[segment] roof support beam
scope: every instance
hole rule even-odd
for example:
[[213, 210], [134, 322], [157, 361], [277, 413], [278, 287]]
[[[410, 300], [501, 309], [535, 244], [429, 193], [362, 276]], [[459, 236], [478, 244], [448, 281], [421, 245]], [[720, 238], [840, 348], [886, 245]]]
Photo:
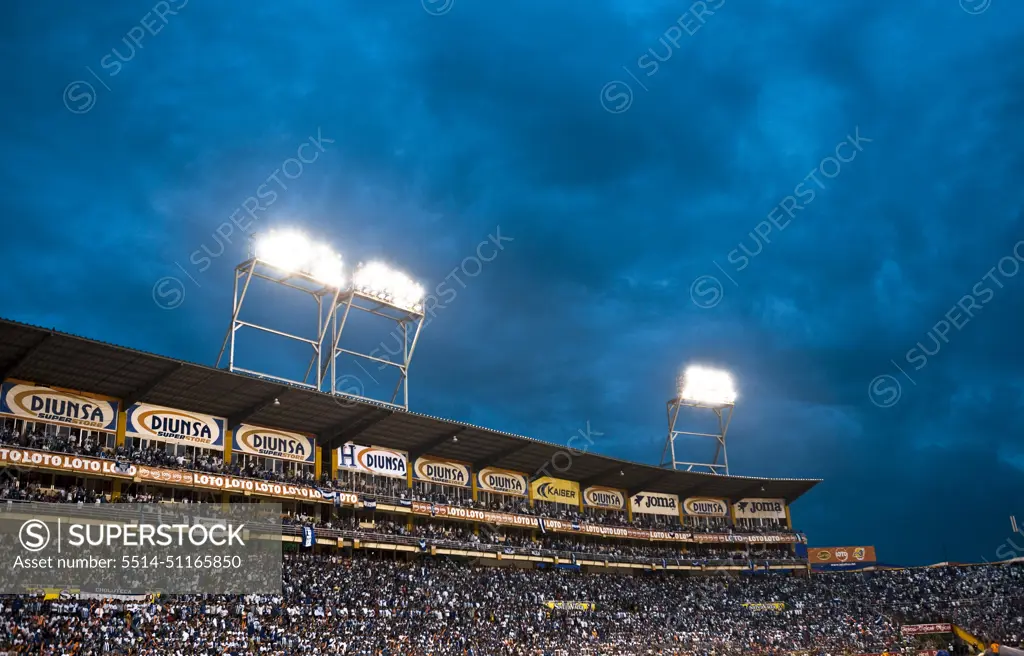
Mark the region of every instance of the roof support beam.
[[678, 473], [676, 470], [668, 470], [645, 482], [642, 487], [633, 486], [628, 491], [631, 497], [639, 492], [647, 490], [650, 491], [654, 491], [653, 488], [656, 484]]
[[505, 458], [533, 445], [533, 443], [525, 440], [514, 445], [489, 454], [477, 460], [472, 463], [474, 469], [477, 470], [490, 464], [496, 465]]
[[380, 408], [370, 408], [354, 420], [348, 421], [343, 424], [324, 433], [321, 440], [324, 447], [334, 449], [353, 439], [371, 427], [394, 414], [394, 411]]
[[460, 427], [455, 430], [446, 432], [439, 435], [420, 445], [409, 451], [409, 459], [411, 464], [418, 458], [427, 454], [434, 449], [462, 434], [468, 429], [465, 427]]
[[579, 481], [581, 489], [596, 483], [607, 476], [612, 476], [619, 472], [624, 472], [625, 465], [617, 464], [615, 465], [604, 469], [597, 473], [587, 477]]
[[283, 386], [277, 386], [274, 393], [268, 395], [259, 401], [244, 409], [227, 417], [228, 421], [228, 427], [232, 429], [250, 418], [287, 394], [291, 388]]
[[151, 379], [133, 390], [122, 399], [125, 409], [138, 402], [171, 376], [184, 367], [185, 362], [177, 362], [166, 368]]
[[36, 340], [33, 344], [23, 351], [15, 361], [0, 371], [0, 380], [3, 380], [15, 374], [19, 368], [25, 364], [41, 347], [53, 337], [55, 333], [52, 331], [44, 334]]

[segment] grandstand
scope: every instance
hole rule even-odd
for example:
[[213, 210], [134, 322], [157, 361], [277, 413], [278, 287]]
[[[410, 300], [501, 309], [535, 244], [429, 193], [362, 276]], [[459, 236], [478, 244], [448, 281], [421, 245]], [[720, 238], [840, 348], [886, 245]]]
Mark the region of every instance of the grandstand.
[[[600, 455], [586, 441], [561, 445], [417, 413], [365, 399], [347, 399], [304, 387], [185, 362], [2, 319], [0, 326], [0, 496], [6, 516], [18, 515], [26, 502], [68, 502], [101, 520], [106, 502], [160, 502], [170, 509], [188, 504], [273, 503], [281, 505], [284, 564], [280, 594], [153, 596], [153, 592], [48, 588], [1, 600], [0, 614], [8, 627], [0, 647], [18, 653], [90, 654], [247, 653], [288, 654], [710, 654], [863, 653], [948, 647], [960, 652], [991, 640], [1017, 645], [1024, 636], [1020, 565], [893, 570], [875, 569], [873, 548], [806, 548], [806, 537], [794, 531], [789, 506], [820, 481], [747, 477], [667, 469]], [[812, 573], [819, 569], [867, 569], [866, 573]]]

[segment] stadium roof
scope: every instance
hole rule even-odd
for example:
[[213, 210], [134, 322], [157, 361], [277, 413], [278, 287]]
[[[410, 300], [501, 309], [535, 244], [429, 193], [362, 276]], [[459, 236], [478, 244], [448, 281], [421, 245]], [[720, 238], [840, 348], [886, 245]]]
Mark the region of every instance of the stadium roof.
[[318, 443], [335, 448], [348, 441], [408, 451], [413, 458], [425, 454], [472, 463], [477, 468], [492, 466], [533, 474], [545, 468], [548, 473], [578, 481], [584, 485], [603, 485], [635, 492], [642, 490], [677, 494], [681, 497], [704, 496], [737, 499], [748, 497], [784, 498], [791, 503], [818, 483], [818, 479], [770, 479], [675, 471], [591, 453], [569, 452], [565, 446], [450, 420], [399, 410], [368, 402], [341, 399], [324, 393], [165, 357], [0, 318], [0, 379], [13, 378], [118, 398], [126, 405], [143, 402], [228, 418], [229, 427], [243, 422], [318, 435]]

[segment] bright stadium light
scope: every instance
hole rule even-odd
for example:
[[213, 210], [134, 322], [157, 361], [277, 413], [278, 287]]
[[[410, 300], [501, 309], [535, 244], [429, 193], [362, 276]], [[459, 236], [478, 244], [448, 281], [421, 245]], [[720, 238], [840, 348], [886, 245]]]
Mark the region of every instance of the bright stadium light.
[[272, 230], [260, 236], [256, 241], [256, 257], [270, 265], [288, 273], [299, 273], [304, 274], [328, 286], [339, 288], [344, 285], [344, 280], [341, 256], [331, 250], [328, 246], [314, 243], [302, 233], [296, 230]]
[[421, 313], [423, 309], [424, 288], [400, 271], [395, 270], [380, 262], [370, 262], [360, 266], [353, 276], [353, 287], [356, 291], [403, 309]]
[[[676, 395], [667, 402], [668, 433], [661, 461], [661, 466], [669, 466], [673, 469], [684, 468], [688, 471], [705, 471], [709, 473], [729, 475], [726, 436], [734, 408], [737, 395], [732, 377], [727, 371], [696, 365], [687, 367], [677, 382]], [[697, 458], [685, 461], [677, 449], [676, 441], [681, 438], [689, 442], [696, 438], [700, 441], [714, 440], [714, 454], [710, 460], [696, 454]], [[682, 414], [705, 413], [710, 411], [714, 416], [714, 432], [683, 430], [677, 426]]]
[[[377, 260], [362, 264], [354, 272], [345, 270], [342, 256], [327, 244], [308, 237], [306, 233], [293, 228], [281, 228], [251, 235], [248, 258], [235, 268], [231, 321], [217, 358], [217, 367], [226, 357], [228, 371], [248, 374], [351, 398], [363, 399], [408, 411], [409, 395], [409, 367], [424, 323], [425, 288], [405, 274]], [[241, 330], [261, 332], [274, 338], [307, 345], [312, 352], [301, 379], [294, 373], [284, 376], [271, 373], [261, 359], [260, 369], [246, 368], [237, 361], [263, 352], [244, 346], [242, 357], [236, 359], [237, 334]], [[277, 285], [279, 289], [311, 296], [316, 306], [301, 324], [294, 323], [295, 330], [286, 331], [269, 325], [269, 321], [282, 316], [292, 318], [292, 312], [282, 313], [271, 304], [272, 311], [259, 311], [259, 321], [242, 318], [243, 307], [276, 302], [263, 294], [250, 295], [251, 284], [255, 281]], [[352, 393], [349, 385], [340, 385], [353, 374], [338, 374], [339, 367], [348, 367], [362, 359], [385, 371], [389, 367], [398, 381], [381, 385], [381, 390], [391, 389], [389, 397], [375, 398]], [[369, 350], [362, 332], [367, 315], [373, 315], [372, 326], [382, 326], [382, 322], [392, 322], [392, 330], [380, 343], [388, 352], [382, 358], [380, 348]], [[354, 331], [361, 333], [358, 338], [342, 340]], [[385, 341], [398, 347], [384, 347]], [[362, 326], [346, 331], [349, 325]]]
[[314, 248], [309, 268], [309, 272], [311, 276], [326, 285], [337, 288], [344, 287], [345, 281], [341, 256], [326, 246], [321, 245]]
[[681, 400], [697, 405], [720, 406], [734, 405], [737, 396], [731, 375], [727, 372], [700, 366], [689, 366], [681, 378], [679, 396]]

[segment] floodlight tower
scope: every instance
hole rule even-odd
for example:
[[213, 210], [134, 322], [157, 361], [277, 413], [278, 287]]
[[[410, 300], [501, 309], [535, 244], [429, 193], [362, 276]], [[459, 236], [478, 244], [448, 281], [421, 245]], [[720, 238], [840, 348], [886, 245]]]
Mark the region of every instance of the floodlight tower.
[[[698, 366], [689, 366], [679, 379], [676, 396], [667, 402], [668, 433], [661, 460], [661, 466], [676, 469], [685, 467], [686, 471], [705, 471], [709, 473], [729, 475], [726, 441], [726, 435], [735, 405], [736, 394], [731, 375], [724, 371]], [[715, 439], [714, 457], [709, 461], [682, 461], [677, 454], [676, 439], [681, 436]], [[715, 433], [684, 431], [677, 428], [680, 412], [684, 408], [693, 408], [699, 410], [710, 410], [715, 416], [718, 428]]]
[[[232, 318], [215, 365], [219, 367], [226, 353], [228, 370], [308, 388], [340, 396], [361, 399], [408, 410], [408, 370], [423, 321], [423, 288], [404, 274], [379, 263], [361, 264], [350, 280], [345, 277], [341, 257], [327, 246], [315, 244], [298, 231], [284, 230], [255, 235], [250, 242], [248, 259], [235, 267]], [[240, 317], [253, 279], [259, 279], [312, 296], [316, 307], [316, 335], [308, 336], [290, 334]], [[239, 366], [236, 350], [236, 335], [243, 328], [253, 329], [309, 345], [313, 349], [304, 377], [299, 380]], [[340, 339], [353, 309], [394, 321], [401, 349], [399, 362], [340, 347]], [[376, 399], [338, 389], [337, 358], [344, 354], [398, 368], [399, 379], [389, 400]]]

